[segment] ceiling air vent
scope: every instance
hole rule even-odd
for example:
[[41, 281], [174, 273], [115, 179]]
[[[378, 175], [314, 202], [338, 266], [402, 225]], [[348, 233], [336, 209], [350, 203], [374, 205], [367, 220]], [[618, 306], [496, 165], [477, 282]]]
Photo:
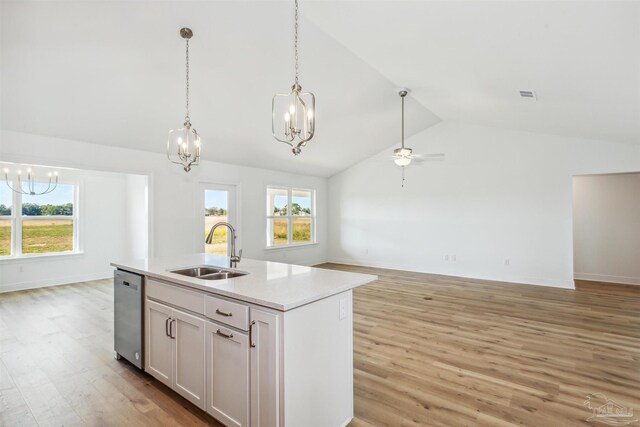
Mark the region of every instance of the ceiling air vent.
[[537, 97], [535, 91], [529, 90], [520, 90], [519, 92], [521, 97], [527, 99], [533, 100], [537, 100]]

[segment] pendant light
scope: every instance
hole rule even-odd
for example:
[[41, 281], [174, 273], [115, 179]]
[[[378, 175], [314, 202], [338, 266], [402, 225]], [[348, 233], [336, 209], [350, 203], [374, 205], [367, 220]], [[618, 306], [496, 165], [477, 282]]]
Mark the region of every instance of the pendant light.
[[272, 134], [276, 140], [287, 144], [292, 147], [293, 155], [299, 155], [302, 147], [306, 146], [307, 142], [313, 138], [315, 130], [315, 95], [310, 92], [303, 92], [299, 82], [298, 26], [299, 14], [298, 0], [295, 0], [294, 27], [294, 45], [295, 79], [290, 93], [273, 95], [272, 104]]
[[393, 158], [396, 165], [403, 167], [403, 168], [410, 165], [412, 159], [415, 157], [412, 153], [412, 148], [406, 148], [404, 142], [405, 133], [404, 130], [404, 100], [408, 93], [408, 89], [401, 89], [398, 93], [401, 98], [402, 110], [402, 122], [401, 143], [401, 147], [394, 150]]
[[192, 126], [190, 121], [189, 110], [189, 41], [193, 35], [192, 29], [187, 28], [183, 28], [179, 31], [181, 36], [186, 42], [186, 113], [183, 128], [170, 130], [167, 143], [167, 157], [173, 163], [181, 165], [185, 172], [189, 172], [192, 166], [196, 166], [200, 163], [201, 155], [201, 143], [200, 136]]
[[14, 192], [26, 195], [32, 195], [32, 196], [48, 194], [55, 190], [58, 184], [58, 172], [56, 171], [48, 173], [48, 185], [44, 190], [37, 192], [35, 190], [35, 174], [33, 173], [31, 168], [27, 168], [27, 176], [26, 187], [23, 185], [21, 169], [17, 171], [17, 175], [18, 187], [12, 187], [8, 176], [9, 172], [9, 168], [5, 168], [4, 173], [6, 185]]

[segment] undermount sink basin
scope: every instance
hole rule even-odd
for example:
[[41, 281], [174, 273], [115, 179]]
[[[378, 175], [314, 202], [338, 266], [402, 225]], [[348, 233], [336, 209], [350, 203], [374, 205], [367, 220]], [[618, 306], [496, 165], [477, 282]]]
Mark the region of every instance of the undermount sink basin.
[[224, 269], [224, 268], [209, 266], [199, 266], [197, 267], [183, 268], [168, 271], [172, 273], [205, 280], [221, 280], [243, 276], [249, 274], [246, 272]]
[[198, 276], [199, 279], [208, 280], [221, 280], [226, 279], [243, 276], [247, 274], [249, 274], [244, 272], [230, 271], [223, 271], [221, 272], [215, 273]]

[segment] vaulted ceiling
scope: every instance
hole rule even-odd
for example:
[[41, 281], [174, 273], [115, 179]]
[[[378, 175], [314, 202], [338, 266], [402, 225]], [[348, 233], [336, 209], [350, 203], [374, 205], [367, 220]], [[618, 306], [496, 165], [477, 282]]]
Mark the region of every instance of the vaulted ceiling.
[[[271, 137], [271, 97], [276, 92], [287, 92], [292, 82], [292, 1], [147, 1], [43, 1], [2, 1], [1, 6], [1, 127], [5, 129], [164, 153], [167, 130], [181, 125], [184, 114], [184, 43], [177, 31], [184, 26], [192, 27], [191, 60], [192, 122], [204, 139], [203, 157], [212, 160], [324, 176], [329, 176], [400, 142], [398, 86], [413, 89], [407, 105], [407, 135], [412, 136], [443, 118], [536, 132], [640, 143], [640, 4], [636, 2], [596, 1], [575, 2], [329, 1], [301, 0], [301, 85], [317, 95], [318, 135], [298, 158]], [[539, 99], [534, 102], [519, 98], [518, 90], [536, 90]]]

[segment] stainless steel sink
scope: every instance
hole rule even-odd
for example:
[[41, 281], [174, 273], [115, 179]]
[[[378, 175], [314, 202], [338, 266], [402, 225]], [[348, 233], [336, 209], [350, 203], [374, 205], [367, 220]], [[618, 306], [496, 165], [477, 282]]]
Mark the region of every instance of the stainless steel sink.
[[222, 280], [246, 275], [249, 273], [245, 272], [232, 270], [211, 266], [198, 266], [196, 267], [184, 268], [172, 270], [167, 270], [170, 272], [181, 275], [206, 280]]
[[246, 275], [247, 273], [243, 272], [231, 271], [223, 271], [223, 272], [208, 274], [200, 276], [198, 276], [199, 279], [208, 280], [222, 280]]

